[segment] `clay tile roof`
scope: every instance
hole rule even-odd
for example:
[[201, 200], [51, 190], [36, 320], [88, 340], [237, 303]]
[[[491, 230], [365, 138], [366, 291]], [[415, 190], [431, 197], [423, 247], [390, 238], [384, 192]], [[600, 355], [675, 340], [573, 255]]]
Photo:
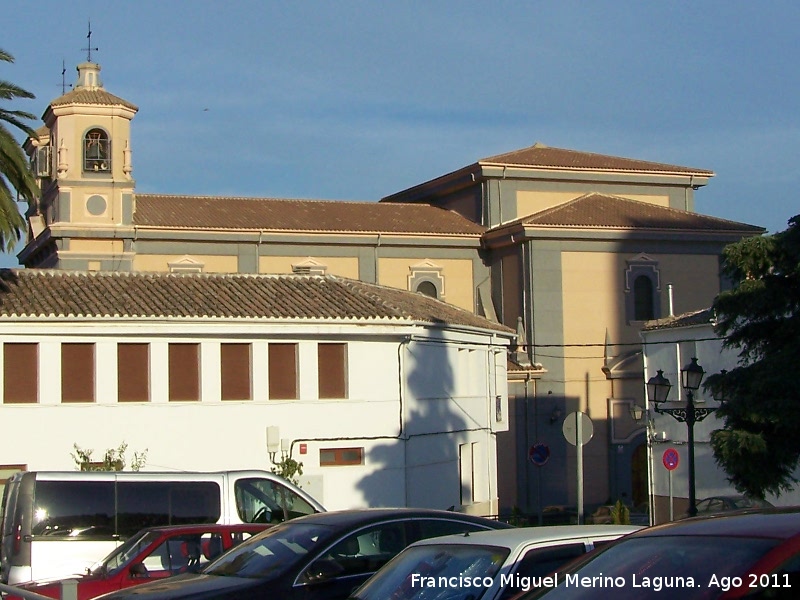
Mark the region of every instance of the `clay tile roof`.
[[92, 89], [82, 88], [77, 88], [53, 100], [49, 106], [61, 106], [71, 104], [80, 104], [97, 105], [116, 106], [121, 105], [138, 112], [138, 107], [130, 102], [112, 94], [101, 88]]
[[715, 324], [716, 320], [716, 313], [711, 307], [699, 310], [690, 312], [675, 316], [671, 316], [646, 322], [642, 330], [647, 331], [669, 329], [699, 325]]
[[146, 227], [163, 227], [189, 229], [252, 229], [320, 232], [337, 232], [471, 235], [478, 237], [487, 229], [452, 211], [428, 205], [262, 198], [188, 196], [137, 194], [134, 225]]
[[613, 171], [647, 172], [685, 174], [695, 174], [705, 177], [714, 176], [713, 172], [708, 170], [646, 161], [551, 147], [539, 143], [530, 147], [486, 158], [480, 160], [478, 164], [495, 164], [509, 166], [535, 167]]
[[467, 311], [420, 294], [333, 276], [88, 272], [1, 269], [0, 274], [0, 320], [27, 318], [121, 318], [254, 319], [263, 320], [310, 319], [370, 321], [386, 320], [410, 323], [419, 322], [438, 325], [463, 326], [498, 332], [511, 337], [513, 330]]
[[709, 216], [615, 196], [594, 193], [590, 193], [565, 203], [516, 220], [497, 227], [499, 229], [517, 223], [534, 226], [587, 228], [619, 228], [691, 230], [759, 234], [765, 232], [763, 228]]

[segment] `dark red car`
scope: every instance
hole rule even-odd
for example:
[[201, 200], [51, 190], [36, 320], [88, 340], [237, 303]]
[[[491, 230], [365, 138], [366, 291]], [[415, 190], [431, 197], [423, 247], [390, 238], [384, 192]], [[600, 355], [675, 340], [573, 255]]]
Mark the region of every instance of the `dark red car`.
[[[103, 594], [182, 573], [195, 572], [224, 552], [253, 535], [272, 526], [265, 524], [235, 524], [231, 525], [205, 524], [154, 527], [144, 529], [131, 537], [105, 558], [89, 569], [87, 574], [63, 580], [21, 584], [18, 587], [55, 599], [62, 598], [62, 586], [77, 585], [77, 600], [88, 600]], [[20, 596], [6, 595], [6, 600], [22, 600]]]

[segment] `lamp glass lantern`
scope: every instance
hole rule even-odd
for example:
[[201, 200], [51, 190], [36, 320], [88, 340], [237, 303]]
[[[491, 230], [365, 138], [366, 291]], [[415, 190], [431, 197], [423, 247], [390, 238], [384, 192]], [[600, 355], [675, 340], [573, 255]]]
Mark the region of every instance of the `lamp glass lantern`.
[[696, 357], [693, 357], [690, 363], [681, 370], [681, 379], [682, 385], [685, 389], [694, 391], [699, 389], [700, 385], [705, 374], [704, 370], [698, 363]]
[[728, 393], [724, 386], [725, 386], [724, 381], [727, 374], [727, 369], [722, 369], [720, 373], [721, 379], [720, 384], [716, 386], [713, 393], [713, 397], [715, 401], [722, 405], [728, 400]]
[[650, 378], [647, 383], [647, 389], [648, 399], [655, 404], [659, 404], [666, 402], [671, 386], [670, 381], [663, 375], [663, 371], [659, 368], [656, 375]]
[[643, 407], [634, 402], [629, 406], [629, 411], [632, 419], [637, 423], [641, 423], [644, 417], [645, 411]]

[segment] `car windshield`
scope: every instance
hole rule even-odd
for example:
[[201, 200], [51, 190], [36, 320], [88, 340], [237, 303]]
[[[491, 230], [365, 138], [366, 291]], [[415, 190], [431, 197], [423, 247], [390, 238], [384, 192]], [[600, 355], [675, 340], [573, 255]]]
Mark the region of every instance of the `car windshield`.
[[308, 554], [318, 542], [323, 543], [336, 531], [332, 527], [323, 525], [296, 523], [290, 521], [272, 528], [247, 540], [225, 554], [205, 568], [203, 572], [212, 575], [251, 578], [273, 578], [286, 571]]
[[89, 570], [90, 574], [95, 575], [111, 575], [115, 573], [143, 551], [143, 550], [159, 538], [159, 533], [149, 531], [145, 531], [131, 537], [118, 547], [106, 557], [94, 565]]
[[779, 542], [775, 540], [757, 538], [677, 535], [631, 538], [590, 555], [579, 564], [558, 573], [558, 586], [545, 593], [530, 594], [531, 598], [543, 595], [546, 600], [578, 599], [585, 597], [590, 587], [596, 594], [598, 588], [606, 588], [603, 595], [616, 600], [635, 600], [651, 597], [661, 600], [694, 600], [715, 598], [723, 592], [728, 578], [743, 575], [760, 558]]
[[492, 579], [504, 563], [509, 553], [507, 548], [489, 546], [451, 545], [439, 544], [408, 548], [391, 561], [350, 597], [359, 600], [409, 600], [413, 599], [438, 600], [478, 599], [491, 584]]

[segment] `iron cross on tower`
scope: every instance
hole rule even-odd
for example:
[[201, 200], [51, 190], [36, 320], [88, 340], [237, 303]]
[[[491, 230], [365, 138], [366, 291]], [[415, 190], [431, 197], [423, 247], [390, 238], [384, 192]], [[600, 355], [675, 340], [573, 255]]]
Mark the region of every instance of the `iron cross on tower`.
[[88, 25], [88, 31], [87, 38], [88, 42], [87, 44], [87, 48], [82, 49], [83, 51], [87, 51], [87, 62], [92, 62], [92, 57], [91, 55], [93, 50], [95, 51], [99, 51], [99, 47], [94, 47], [94, 49], [91, 45], [91, 38], [92, 34], [91, 27], [91, 23], [89, 20]]

